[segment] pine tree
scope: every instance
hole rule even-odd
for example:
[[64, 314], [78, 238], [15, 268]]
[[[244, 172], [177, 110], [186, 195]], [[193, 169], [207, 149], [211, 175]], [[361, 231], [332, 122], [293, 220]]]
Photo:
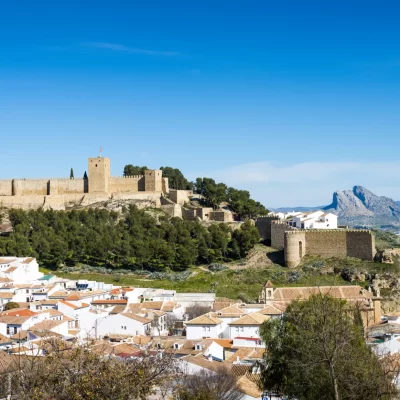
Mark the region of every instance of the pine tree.
[[74, 175], [73, 168], [71, 168], [70, 173], [70, 178], [71, 180], [74, 179]]

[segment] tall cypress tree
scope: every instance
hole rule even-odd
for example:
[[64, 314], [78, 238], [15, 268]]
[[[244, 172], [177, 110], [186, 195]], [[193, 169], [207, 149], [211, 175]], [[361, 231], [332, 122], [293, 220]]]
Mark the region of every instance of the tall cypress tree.
[[70, 173], [70, 178], [71, 180], [74, 179], [74, 175], [73, 168], [71, 168]]

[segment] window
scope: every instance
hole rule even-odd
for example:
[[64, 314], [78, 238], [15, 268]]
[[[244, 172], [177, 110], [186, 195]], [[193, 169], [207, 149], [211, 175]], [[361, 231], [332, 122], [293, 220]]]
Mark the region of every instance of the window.
[[207, 327], [207, 331], [210, 331], [210, 327]]
[[128, 328], [125, 326], [121, 326], [121, 327], [122, 330], [126, 330]]
[[244, 327], [241, 327], [241, 332], [244, 332]]
[[203, 331], [206, 331], [206, 327], [204, 325], [203, 327]]
[[236, 332], [239, 332], [239, 327], [236, 327]]

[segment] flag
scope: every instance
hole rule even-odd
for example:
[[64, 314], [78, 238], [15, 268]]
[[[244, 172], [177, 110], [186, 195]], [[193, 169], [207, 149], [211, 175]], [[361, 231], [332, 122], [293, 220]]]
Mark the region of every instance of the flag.
[[102, 153], [102, 147], [100, 145], [100, 153]]

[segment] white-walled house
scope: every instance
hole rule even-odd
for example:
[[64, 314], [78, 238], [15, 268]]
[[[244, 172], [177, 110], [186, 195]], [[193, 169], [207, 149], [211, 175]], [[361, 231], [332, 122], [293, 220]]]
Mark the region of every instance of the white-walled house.
[[39, 266], [37, 262], [36, 258], [28, 257], [0, 257], [0, 278], [8, 278], [15, 283], [27, 283], [35, 281], [43, 277], [43, 273], [39, 272]]
[[145, 335], [151, 332], [152, 320], [132, 313], [122, 313], [120, 314], [110, 315], [104, 319], [98, 324], [97, 329], [97, 336], [102, 337], [107, 336], [111, 334], [130, 335], [135, 336], [141, 335]]
[[230, 323], [229, 322], [230, 334], [230, 338], [242, 337], [255, 338], [259, 338], [259, 329], [262, 323], [270, 319], [269, 316], [258, 313], [251, 313], [253, 314], [248, 314]]
[[215, 317], [206, 314], [186, 322], [184, 324], [186, 327], [186, 338], [189, 340], [196, 340], [204, 338], [222, 338], [223, 334], [223, 322], [219, 318]]
[[318, 210], [319, 211], [314, 211], [302, 213], [291, 218], [286, 222], [291, 226], [295, 227], [299, 229], [338, 229], [338, 218], [335, 214], [322, 211]]
[[222, 333], [222, 338], [230, 338], [230, 329], [229, 324], [234, 321], [237, 320], [246, 314], [246, 310], [240, 309], [238, 305], [231, 305], [211, 314], [213, 316], [217, 318], [222, 321], [221, 327]]
[[90, 309], [90, 305], [86, 303], [80, 302], [82, 301], [71, 303], [64, 300], [59, 300], [57, 304], [57, 309], [67, 316], [74, 319], [79, 319], [79, 316]]

